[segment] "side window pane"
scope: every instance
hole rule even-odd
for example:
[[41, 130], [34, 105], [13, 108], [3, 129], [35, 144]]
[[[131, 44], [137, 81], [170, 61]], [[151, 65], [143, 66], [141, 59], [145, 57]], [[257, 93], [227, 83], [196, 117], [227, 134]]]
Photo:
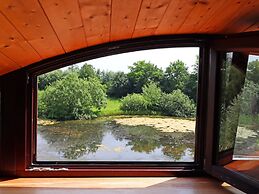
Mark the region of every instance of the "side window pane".
[[220, 104], [219, 131], [219, 152], [222, 153], [226, 152], [233, 156], [232, 159], [244, 159], [259, 158], [259, 110], [259, 65], [258, 56], [250, 55], [249, 57], [241, 53], [237, 53], [228, 53], [222, 58], [226, 59], [221, 63], [220, 76], [220, 93], [219, 100]]

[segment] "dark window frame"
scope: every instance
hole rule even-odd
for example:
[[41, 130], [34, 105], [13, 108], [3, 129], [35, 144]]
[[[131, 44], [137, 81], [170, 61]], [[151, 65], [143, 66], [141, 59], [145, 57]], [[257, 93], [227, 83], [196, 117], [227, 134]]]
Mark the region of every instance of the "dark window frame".
[[255, 180], [243, 174], [233, 170], [224, 167], [224, 164], [229, 163], [232, 159], [233, 150], [227, 150], [221, 153], [218, 152], [219, 130], [219, 110], [218, 108], [220, 104], [218, 99], [215, 98], [215, 94], [219, 94], [220, 92], [219, 82], [220, 76], [220, 64], [224, 58], [224, 53], [229, 52], [238, 52], [246, 54], [252, 54], [259, 55], [259, 43], [258, 45], [259, 37], [259, 32], [250, 32], [246, 33], [242, 33], [238, 34], [228, 35], [224, 37], [219, 37], [214, 39], [210, 41], [209, 45], [210, 49], [209, 60], [210, 70], [209, 74], [211, 78], [209, 81], [209, 86], [208, 86], [211, 91], [208, 92], [208, 109], [207, 116], [208, 120], [207, 122], [205, 144], [204, 169], [205, 172], [240, 189], [245, 192], [250, 193], [255, 193], [259, 190], [258, 181]]
[[[206, 38], [198, 36], [186, 37], [162, 36], [160, 37], [155, 37], [143, 38], [132, 40], [114, 42], [82, 49], [38, 63], [27, 69], [28, 74], [27, 105], [27, 119], [28, 125], [26, 133], [26, 148], [25, 152], [26, 158], [25, 165], [26, 167], [25, 174], [31, 176], [35, 175], [40, 176], [44, 175], [51, 176], [80, 176], [84, 175], [91, 176], [91, 173], [110, 176], [113, 175], [132, 176], [144, 176], [149, 175], [156, 176], [157, 173], [159, 176], [200, 174], [203, 166], [203, 159], [204, 136], [203, 136], [205, 125], [206, 98], [207, 88], [206, 86], [207, 72], [205, 64], [206, 62]], [[37, 76], [47, 72], [80, 62], [101, 57], [122, 53], [141, 50], [165, 48], [176, 48], [178, 47], [199, 47], [200, 51], [199, 56], [199, 63], [198, 82], [196, 120], [195, 143], [195, 158], [194, 162], [124, 162], [117, 161], [111, 162], [99, 162], [97, 161], [91, 162], [36, 162], [35, 153], [36, 144], [37, 114]]]

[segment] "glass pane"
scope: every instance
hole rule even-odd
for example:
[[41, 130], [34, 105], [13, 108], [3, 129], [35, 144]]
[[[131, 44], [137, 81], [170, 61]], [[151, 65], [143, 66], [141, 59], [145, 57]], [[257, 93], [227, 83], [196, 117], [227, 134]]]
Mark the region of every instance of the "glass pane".
[[126, 53], [99, 58], [87, 61], [57, 70], [38, 76], [38, 114], [37, 137], [37, 148], [36, 161], [43, 161], [160, 161], [193, 162], [195, 150], [196, 100], [197, 89], [199, 48], [170, 48], [166, 49], [156, 49]]
[[259, 56], [250, 55], [248, 61], [247, 72], [245, 80], [245, 84], [242, 92], [239, 97], [240, 103], [240, 114], [239, 119], [236, 139], [233, 159], [259, 159]]
[[221, 95], [219, 96], [220, 100], [220, 117], [219, 150], [222, 153], [230, 151], [234, 159], [259, 159], [259, 86], [259, 56], [249, 55], [248, 61], [246, 56], [240, 53], [226, 53], [225, 59], [222, 63], [220, 77], [220, 89]]

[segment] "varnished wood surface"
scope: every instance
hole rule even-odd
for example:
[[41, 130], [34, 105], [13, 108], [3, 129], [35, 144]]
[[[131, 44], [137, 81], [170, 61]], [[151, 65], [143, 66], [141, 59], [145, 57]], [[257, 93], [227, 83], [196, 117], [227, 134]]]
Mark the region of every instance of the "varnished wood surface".
[[211, 34], [221, 34], [246, 32], [259, 30], [259, 0], [147, 0], [95, 0], [5, 0], [0, 2], [0, 21], [1, 25], [0, 32], [0, 75], [10, 72], [38, 61], [89, 46], [109, 42], [153, 35], [178, 34], [196, 34], [200, 33]]
[[75, 194], [90, 193], [144, 193], [152, 194], [158, 193], [165, 194], [169, 193], [186, 194], [218, 194], [243, 193], [227, 184], [223, 183], [211, 178], [200, 177], [192, 178], [180, 178], [176, 177], [156, 178], [149, 177], [151, 178], [30, 178], [8, 179], [2, 179], [0, 182], [0, 194], [44, 194], [48, 193], [57, 194], [64, 194], [71, 193]]
[[255, 179], [259, 181], [259, 160], [240, 160], [238, 161], [234, 161], [224, 166], [227, 168], [241, 173], [242, 173]]

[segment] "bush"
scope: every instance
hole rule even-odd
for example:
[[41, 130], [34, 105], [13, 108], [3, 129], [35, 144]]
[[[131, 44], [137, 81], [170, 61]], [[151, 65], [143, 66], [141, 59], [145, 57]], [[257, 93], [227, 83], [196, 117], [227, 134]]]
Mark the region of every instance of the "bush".
[[143, 92], [143, 96], [147, 102], [148, 103], [147, 106], [148, 106], [147, 108], [151, 111], [158, 111], [159, 104], [161, 96], [162, 96], [162, 92], [160, 88], [154, 83], [152, 82], [146, 85], [142, 88]]
[[168, 94], [163, 94], [161, 97], [161, 99], [159, 105], [159, 109], [161, 113], [162, 114], [170, 116], [183, 117], [191, 117], [195, 116], [195, 106], [192, 100], [190, 100], [188, 96], [184, 94], [179, 90], [174, 90], [172, 93]]
[[38, 117], [42, 118], [46, 118], [47, 117], [46, 114], [47, 110], [46, 112], [46, 105], [43, 99], [44, 99], [45, 92], [42, 90], [38, 90]]
[[122, 99], [121, 111], [122, 110], [126, 112], [126, 113], [135, 114], [145, 114], [147, 111], [147, 106], [148, 104], [145, 98], [140, 94], [130, 94], [128, 95]]
[[81, 119], [85, 118], [87, 119], [96, 116], [96, 110], [100, 110], [104, 106], [106, 102], [106, 96], [103, 85], [98, 80], [94, 78], [88, 81], [80, 78], [79, 79], [77, 73], [71, 73], [62, 79], [58, 81], [47, 87], [43, 94], [39, 94], [39, 116], [43, 116], [50, 119], [64, 120]]

